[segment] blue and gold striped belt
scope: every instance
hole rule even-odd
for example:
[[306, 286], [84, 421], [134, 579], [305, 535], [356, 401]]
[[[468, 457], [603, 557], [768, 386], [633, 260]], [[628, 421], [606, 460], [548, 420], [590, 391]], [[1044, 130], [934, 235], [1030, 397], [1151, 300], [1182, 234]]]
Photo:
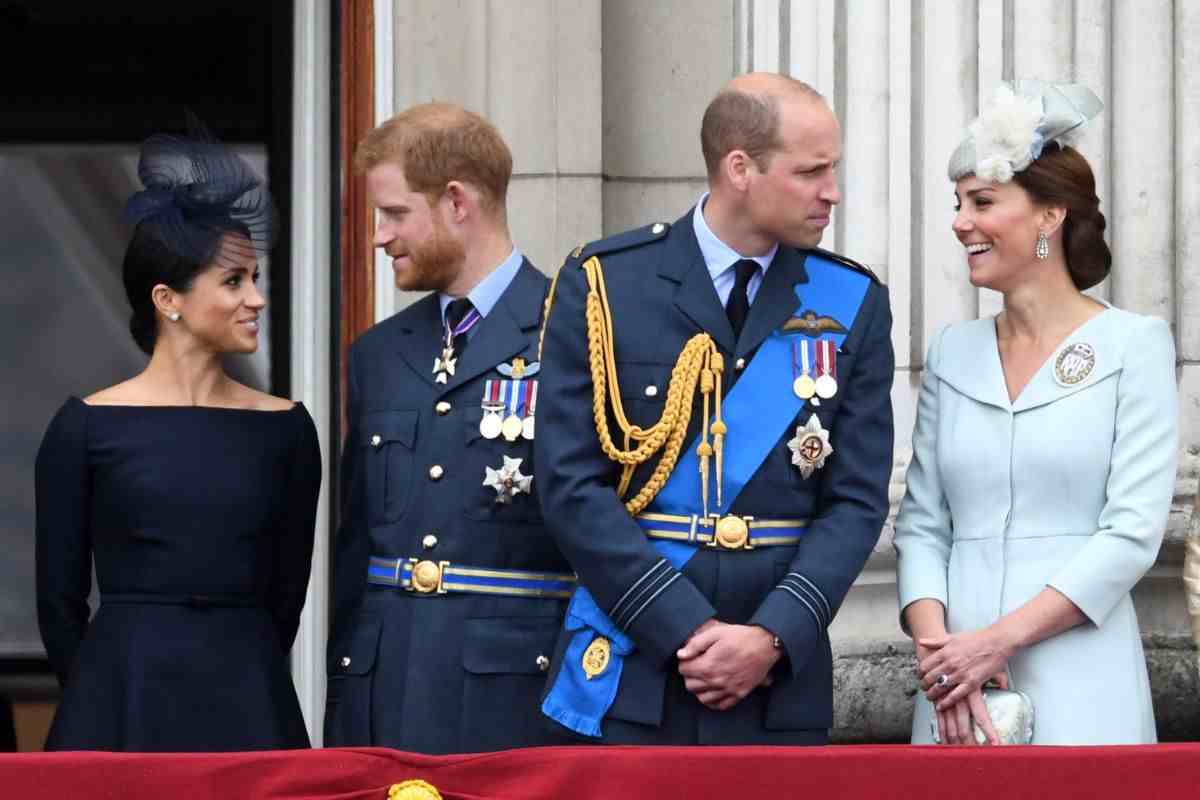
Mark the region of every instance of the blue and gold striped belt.
[[420, 594], [437, 595], [452, 593], [469, 593], [526, 597], [568, 598], [576, 586], [576, 575], [568, 573], [552, 573], [458, 565], [449, 562], [417, 559], [370, 557], [366, 579], [369, 584], [399, 588]]
[[703, 517], [699, 515], [687, 516], [645, 512], [635, 517], [648, 538], [708, 545], [719, 549], [738, 550], [753, 549], [757, 547], [798, 544], [810, 521], [806, 519], [759, 519], [754, 517], [733, 515]]

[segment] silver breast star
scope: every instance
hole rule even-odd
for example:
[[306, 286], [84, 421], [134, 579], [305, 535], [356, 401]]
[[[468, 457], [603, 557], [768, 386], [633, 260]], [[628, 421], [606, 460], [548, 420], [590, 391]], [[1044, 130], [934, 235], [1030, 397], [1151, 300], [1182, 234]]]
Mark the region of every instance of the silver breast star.
[[533, 477], [524, 475], [519, 471], [523, 459], [503, 456], [503, 466], [499, 469], [485, 467], [485, 477], [483, 485], [494, 489], [497, 493], [496, 503], [510, 504], [515, 495], [521, 493], [531, 494]]
[[799, 470], [803, 478], [807, 479], [815, 470], [823, 467], [827, 457], [834, 452], [829, 440], [829, 433], [822, 426], [816, 414], [812, 414], [805, 425], [797, 427], [795, 436], [786, 443], [792, 454], [791, 461]]

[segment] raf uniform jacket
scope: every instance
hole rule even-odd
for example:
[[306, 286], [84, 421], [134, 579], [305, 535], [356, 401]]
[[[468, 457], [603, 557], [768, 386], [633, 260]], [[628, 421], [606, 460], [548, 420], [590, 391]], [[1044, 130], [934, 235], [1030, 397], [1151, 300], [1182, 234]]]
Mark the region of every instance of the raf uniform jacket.
[[522, 473], [532, 474], [532, 441], [484, 438], [479, 431], [485, 381], [504, 378], [495, 368], [518, 357], [535, 362], [547, 279], [526, 260], [489, 314], [478, 323], [447, 384], [436, 383], [432, 368], [442, 348], [443, 321], [436, 293], [370, 329], [352, 347], [348, 363], [348, 433], [342, 464], [342, 517], [336, 542], [334, 620], [328, 655], [327, 745], [377, 745], [424, 753], [474, 752], [554, 742], [537, 714], [537, 703], [566, 603], [561, 599], [449, 593], [425, 595], [366, 583], [368, 557], [417, 558], [465, 566], [570, 573], [569, 567], [544, 529], [536, 493], [516, 495], [511, 504], [497, 504], [497, 492], [483, 485], [486, 468], [501, 468], [505, 456], [522, 459]]
[[[815, 410], [835, 449], [823, 468], [805, 480], [793, 465], [786, 443], [796, 429], [790, 425], [737, 498], [730, 513], [766, 518], [810, 518], [810, 526], [798, 545], [725, 552], [702, 546], [680, 572], [665, 564], [615, 493], [620, 468], [603, 454], [596, 435], [585, 316], [587, 284], [581, 264], [594, 255], [601, 261], [613, 318], [616, 364], [624, 410], [631, 423], [648, 428], [660, 419], [674, 362], [687, 340], [701, 331], [710, 334], [726, 358], [725, 392], [766, 337], [799, 311], [795, 285], [807, 283], [806, 252], [781, 245], [758, 290], [740, 338], [736, 341], [698, 245], [690, 213], [673, 226], [659, 224], [593, 243], [569, 259], [561, 270], [546, 335], [536, 468], [546, 523], [584, 585], [613, 620], [621, 618], [637, 650], [625, 659], [618, 693], [602, 725], [604, 742], [645, 744], [804, 744], [825, 742], [832, 722], [832, 667], [827, 628], [877, 540], [888, 511], [887, 487], [892, 463], [893, 429], [890, 393], [894, 364], [890, 337], [891, 317], [886, 290], [873, 276], [861, 308], [838, 356], [838, 393]], [[726, 623], [759, 624], [778, 636], [785, 654], [773, 672], [773, 686], [755, 690], [730, 711], [709, 711], [684, 689], [674, 653], [704, 621], [714, 617]], [[702, 415], [698, 392], [685, 447], [692, 446]], [[637, 470], [630, 493], [645, 483], [656, 458]], [[560, 637], [550, 680], [557, 675], [569, 636]], [[726, 449], [737, 448], [737, 431], [729, 431]], [[814, 411], [806, 405], [795, 424], [803, 424]], [[637, 597], [638, 608], [623, 608]], [[866, 269], [845, 261], [846, 269]]]

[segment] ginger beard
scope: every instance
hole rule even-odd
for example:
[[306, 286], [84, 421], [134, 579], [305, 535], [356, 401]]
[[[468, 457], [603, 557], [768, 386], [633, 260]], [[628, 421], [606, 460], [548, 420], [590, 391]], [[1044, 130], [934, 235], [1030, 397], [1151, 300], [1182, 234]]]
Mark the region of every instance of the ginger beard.
[[432, 215], [430, 235], [421, 243], [409, 242], [404, 262], [397, 264], [398, 255], [394, 252], [395, 246], [390, 246], [385, 250], [393, 259], [393, 270], [397, 289], [409, 291], [442, 291], [451, 284], [457, 276], [465, 257], [465, 248], [462, 243], [453, 238], [436, 211]]

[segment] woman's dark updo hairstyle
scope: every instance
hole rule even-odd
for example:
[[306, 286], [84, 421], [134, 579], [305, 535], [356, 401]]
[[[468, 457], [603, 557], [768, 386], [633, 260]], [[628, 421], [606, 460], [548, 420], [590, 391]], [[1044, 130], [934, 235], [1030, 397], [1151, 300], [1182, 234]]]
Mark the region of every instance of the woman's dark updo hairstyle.
[[[157, 317], [151, 294], [154, 286], [162, 284], [181, 294], [190, 290], [196, 277], [211, 265], [211, 259], [199, 262], [175, 252], [165, 244], [154, 223], [147, 221], [136, 226], [123, 261], [123, 281], [128, 301], [132, 309], [130, 331], [139, 348], [149, 355], [153, 353], [158, 331]], [[213, 252], [219, 243], [220, 232], [213, 232]]]
[[1063, 240], [1066, 263], [1073, 283], [1081, 291], [1096, 285], [1106, 278], [1111, 268], [1111, 252], [1103, 237], [1107, 221], [1100, 210], [1093, 173], [1086, 159], [1072, 147], [1057, 147], [1050, 145], [1025, 169], [1015, 174], [1013, 179], [1039, 204], [1064, 207], [1068, 211], [1063, 226]]

